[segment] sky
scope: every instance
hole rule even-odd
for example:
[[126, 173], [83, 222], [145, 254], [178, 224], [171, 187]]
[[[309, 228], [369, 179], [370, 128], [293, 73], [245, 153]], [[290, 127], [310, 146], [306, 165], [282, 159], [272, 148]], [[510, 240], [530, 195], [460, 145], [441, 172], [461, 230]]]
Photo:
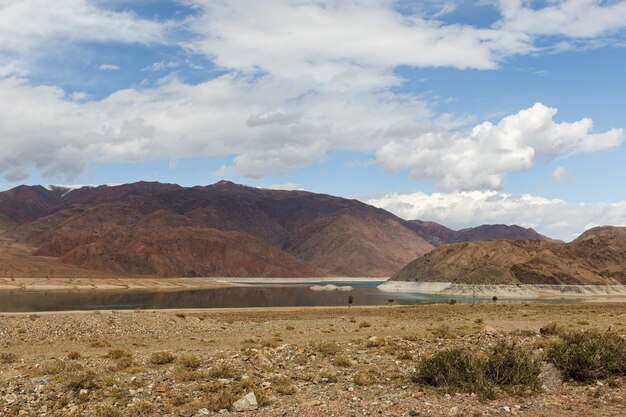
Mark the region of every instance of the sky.
[[187, 186], [211, 184], [223, 179], [257, 187], [305, 190], [359, 199], [409, 219], [433, 220], [457, 229], [487, 223], [518, 224], [568, 242], [586, 229], [603, 224], [626, 225], [626, 119], [626, 1], [552, 0], [411, 1], [407, 0], [275, 0], [268, 2], [221, 0], [0, 0], [0, 191], [22, 184], [117, 184], [143, 180], [176, 183]]

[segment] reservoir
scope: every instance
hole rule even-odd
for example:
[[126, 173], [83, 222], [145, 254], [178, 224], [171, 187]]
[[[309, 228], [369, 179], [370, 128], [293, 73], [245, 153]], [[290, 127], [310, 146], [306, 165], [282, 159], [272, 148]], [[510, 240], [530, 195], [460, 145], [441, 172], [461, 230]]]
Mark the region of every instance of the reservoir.
[[[162, 291], [156, 290], [102, 290], [48, 291], [12, 290], [0, 291], [0, 312], [28, 312], [90, 310], [159, 309], [226, 308], [277, 307], [348, 306], [350, 296], [353, 301], [352, 306], [397, 305], [447, 303], [453, 300], [459, 303], [492, 303], [491, 298], [431, 295], [412, 292], [384, 292], [376, 288], [385, 281], [318, 281], [312, 281], [293, 283], [246, 283], [231, 287], [191, 290]], [[498, 300], [497, 303], [546, 303], [575, 301], [575, 299], [559, 298], [550, 299], [518, 299]]]

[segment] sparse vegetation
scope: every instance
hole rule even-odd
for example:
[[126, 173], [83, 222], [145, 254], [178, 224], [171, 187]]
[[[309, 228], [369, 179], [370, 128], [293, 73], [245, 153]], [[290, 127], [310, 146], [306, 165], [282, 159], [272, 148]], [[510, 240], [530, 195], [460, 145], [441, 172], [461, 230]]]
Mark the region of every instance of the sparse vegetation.
[[176, 362], [182, 367], [187, 369], [194, 370], [198, 369], [200, 366], [200, 359], [196, 356], [192, 354], [185, 354], [177, 358]]
[[546, 336], [550, 336], [557, 335], [562, 331], [560, 326], [555, 322], [551, 322], [546, 325], [540, 328], [540, 334]]
[[564, 378], [582, 382], [589, 382], [613, 376], [626, 376], [626, 339], [614, 332], [602, 332], [595, 330], [583, 331], [560, 334], [560, 339], [551, 346], [548, 352], [548, 358], [561, 372]]
[[85, 389], [90, 390], [98, 387], [97, 379], [95, 372], [90, 370], [74, 369], [70, 369], [59, 376], [59, 377], [67, 390], [78, 391]]
[[485, 370], [487, 378], [496, 385], [510, 387], [521, 387], [524, 389], [536, 390], [539, 386], [539, 375], [541, 371], [540, 360], [534, 356], [531, 350], [520, 346], [512, 342], [501, 341], [497, 345], [493, 347], [486, 362], [486, 366]]
[[5, 364], [9, 364], [13, 363], [17, 361], [17, 355], [11, 352], [3, 352], [1, 353], [0, 354], [0, 362]]
[[110, 351], [109, 351], [106, 357], [110, 359], [117, 360], [126, 357], [131, 357], [132, 355], [131, 353], [123, 349], [114, 349]]
[[372, 326], [372, 324], [370, 322], [366, 321], [361, 321], [359, 324], [359, 328], [368, 328]]
[[161, 365], [168, 364], [173, 362], [175, 358], [174, 357], [171, 353], [163, 351], [164, 352], [156, 352], [151, 355], [148, 362], [154, 365]]
[[82, 354], [81, 353], [76, 351], [72, 351], [67, 354], [67, 358], [70, 360], [78, 360], [82, 358]]
[[476, 393], [486, 397], [493, 397], [493, 389], [492, 384], [485, 378], [485, 362], [476, 354], [463, 349], [452, 349], [439, 352], [419, 362], [418, 366], [412, 380], [417, 383], [434, 387], [457, 391]]

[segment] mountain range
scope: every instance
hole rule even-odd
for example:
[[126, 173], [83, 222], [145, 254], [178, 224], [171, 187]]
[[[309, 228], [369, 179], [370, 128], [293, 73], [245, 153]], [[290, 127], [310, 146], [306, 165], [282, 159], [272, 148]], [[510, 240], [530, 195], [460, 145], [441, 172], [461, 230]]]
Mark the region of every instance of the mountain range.
[[143, 182], [113, 186], [62, 187], [22, 186], [0, 193], [0, 276], [86, 276], [103, 275], [172, 276], [308, 277], [325, 276], [389, 276], [413, 260], [444, 244], [499, 239], [548, 239], [533, 230], [517, 226], [489, 225], [456, 231], [436, 223], [417, 220], [406, 221], [386, 211], [355, 200], [302, 191], [282, 191], [256, 188], [221, 181], [209, 186], [183, 187], [179, 185]]
[[567, 243], [544, 240], [531, 240], [513, 241], [509, 240], [450, 244], [437, 248], [423, 256], [416, 259], [390, 278], [390, 281], [443, 282], [459, 284], [506, 284], [511, 285], [526, 284], [587, 285], [626, 285], [626, 227], [615, 227], [605, 226], [588, 230], [572, 242]]

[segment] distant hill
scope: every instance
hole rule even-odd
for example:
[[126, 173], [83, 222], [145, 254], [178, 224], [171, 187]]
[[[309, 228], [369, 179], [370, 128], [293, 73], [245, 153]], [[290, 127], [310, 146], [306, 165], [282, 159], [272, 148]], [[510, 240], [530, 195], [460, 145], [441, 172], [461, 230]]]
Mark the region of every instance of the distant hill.
[[[45, 274], [54, 275], [57, 262], [79, 267], [76, 274], [95, 270], [115, 274], [132, 274], [156, 276], [334, 276], [388, 276], [411, 260], [431, 250], [434, 246], [426, 241], [403, 220], [384, 210], [353, 200], [301, 191], [279, 191], [254, 188], [223, 181], [213, 185], [187, 188], [171, 184], [141, 182], [127, 185], [73, 188], [24, 186], [0, 193], [0, 223], [4, 230], [4, 274], [27, 276]], [[48, 260], [46, 266], [33, 269], [27, 265]], [[16, 245], [20, 246], [20, 256], [11, 252]], [[32, 260], [25, 255], [31, 247]]]
[[488, 241], [450, 244], [442, 246], [411, 262], [392, 277], [392, 281], [449, 282], [463, 284], [626, 284], [626, 227], [606, 227], [590, 229], [570, 244], [545, 240], [499, 241]]
[[470, 242], [496, 240], [551, 240], [551, 239], [538, 233], [531, 228], [524, 228], [517, 225], [506, 225], [502, 224], [488, 225], [483, 225], [476, 227], [462, 229], [457, 231], [431, 221], [409, 220], [410, 227], [435, 246], [439, 246], [449, 243]]

